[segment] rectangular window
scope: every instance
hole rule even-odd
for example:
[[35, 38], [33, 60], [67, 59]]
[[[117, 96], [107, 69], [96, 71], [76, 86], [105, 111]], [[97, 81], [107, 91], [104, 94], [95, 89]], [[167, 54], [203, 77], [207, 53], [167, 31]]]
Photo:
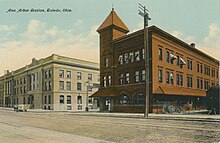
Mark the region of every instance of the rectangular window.
[[162, 79], [163, 75], [162, 76], [162, 71], [163, 70], [159, 69], [158, 74], [158, 78], [160, 83], [162, 83]]
[[111, 75], [109, 75], [108, 78], [108, 86], [111, 86]]
[[215, 69], [212, 69], [212, 77], [215, 77]]
[[204, 89], [207, 89], [208, 86], [207, 85], [208, 82], [205, 80], [204, 81]]
[[123, 83], [123, 79], [124, 75], [122, 74], [120, 74], [119, 80], [119, 84], [122, 85]]
[[92, 81], [92, 74], [88, 74], [88, 80], [91, 81]]
[[187, 76], [187, 87], [192, 87], [193, 83], [192, 76]]
[[135, 52], [135, 61], [140, 61], [140, 54], [139, 50]]
[[45, 71], [45, 79], [49, 78], [48, 77], [48, 71]]
[[131, 52], [129, 54], [129, 60], [130, 62], [134, 62], [134, 54], [135, 53]]
[[135, 71], [135, 81], [136, 83], [139, 82], [139, 71]]
[[59, 77], [63, 78], [64, 76], [64, 70], [59, 70]]
[[166, 60], [169, 64], [170, 60], [170, 54], [167, 50], [166, 55]]
[[141, 73], [142, 79], [142, 81], [145, 81], [146, 79], [146, 74], [145, 70], [142, 70], [142, 75]]
[[124, 63], [127, 64], [129, 62], [128, 53], [125, 53], [124, 56]]
[[210, 77], [210, 67], [208, 67], [208, 74]]
[[183, 75], [179, 74], [177, 74], [177, 85], [182, 86], [183, 86]]
[[170, 82], [173, 86], [174, 82], [174, 76], [172, 71], [170, 74]]
[[129, 73], [126, 73], [125, 76], [125, 83], [128, 84], [129, 84], [130, 80], [129, 79]]
[[52, 76], [52, 70], [49, 70], [49, 78], [53, 77]]
[[45, 81], [45, 90], [48, 90], [49, 89], [48, 85], [49, 86], [47, 81], [46, 83]]
[[49, 81], [49, 90], [52, 90], [52, 83], [53, 82]]
[[187, 60], [188, 69], [192, 70], [192, 60]]
[[64, 104], [64, 95], [60, 95], [60, 104]]
[[203, 89], [203, 81], [204, 80], [200, 79], [200, 89]]
[[67, 71], [66, 74], [66, 78], [71, 78], [71, 71]]
[[82, 104], [82, 96], [78, 95], [80, 96], [77, 96], [77, 104]]
[[118, 62], [118, 63], [122, 65], [123, 63], [123, 55], [119, 55]]
[[51, 104], [51, 95], [49, 95], [48, 98], [48, 104]]
[[64, 81], [59, 81], [59, 88], [60, 90], [64, 90]]
[[162, 48], [159, 48], [159, 60], [163, 61], [162, 60]]
[[22, 87], [20, 87], [20, 93], [22, 93], [23, 89], [22, 91]]
[[24, 89], [24, 93], [28, 92], [26, 90], [26, 86], [24, 86], [23, 89]]
[[103, 87], [106, 87], [107, 85], [107, 77], [105, 75], [103, 78]]
[[105, 67], [109, 67], [109, 60], [107, 56], [104, 60], [104, 65]]
[[77, 78], [78, 80], [82, 80], [82, 73], [81, 72], [77, 72]]
[[180, 86], [183, 86], [183, 75], [180, 75]]
[[67, 87], [66, 88], [67, 90], [71, 90], [71, 82], [69, 81], [66, 82], [67, 86], [66, 84]]
[[218, 79], [219, 75], [218, 71], [216, 71], [216, 72], [216, 76]]
[[142, 58], [144, 61], [145, 57], [145, 50], [146, 49], [142, 48]]
[[170, 74], [167, 70], [166, 75], [166, 83], [169, 84], [170, 84]]
[[71, 104], [71, 96], [68, 95], [67, 98], [67, 104]]
[[24, 80], [24, 84], [26, 84], [26, 78], [22, 79]]
[[82, 86], [81, 83], [77, 82], [77, 90], [81, 91], [82, 90]]
[[200, 68], [199, 64], [197, 64], [197, 72], [201, 71], [200, 70], [199, 68]]
[[197, 79], [197, 87], [199, 90], [200, 86], [200, 79]]

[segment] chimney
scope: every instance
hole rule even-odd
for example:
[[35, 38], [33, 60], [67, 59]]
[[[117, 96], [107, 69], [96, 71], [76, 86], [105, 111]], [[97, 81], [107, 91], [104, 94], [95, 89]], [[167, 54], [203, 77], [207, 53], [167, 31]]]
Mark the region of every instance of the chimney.
[[191, 47], [195, 48], [195, 43], [191, 43], [191, 45], [190, 43]]

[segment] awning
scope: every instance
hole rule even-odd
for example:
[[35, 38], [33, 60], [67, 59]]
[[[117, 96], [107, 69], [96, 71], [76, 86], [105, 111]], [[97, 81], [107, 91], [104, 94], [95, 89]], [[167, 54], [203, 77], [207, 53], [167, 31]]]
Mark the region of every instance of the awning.
[[98, 91], [91, 95], [93, 97], [99, 97], [102, 96], [100, 97], [110, 96], [114, 96], [113, 88], [112, 87], [109, 87], [105, 88], [100, 88]]
[[153, 90], [153, 94], [157, 94], [172, 95], [178, 95], [193, 96], [206, 96], [206, 92], [205, 90], [193, 89], [182, 87], [176, 87], [165, 85], [167, 86], [163, 85], [160, 85], [154, 92]]

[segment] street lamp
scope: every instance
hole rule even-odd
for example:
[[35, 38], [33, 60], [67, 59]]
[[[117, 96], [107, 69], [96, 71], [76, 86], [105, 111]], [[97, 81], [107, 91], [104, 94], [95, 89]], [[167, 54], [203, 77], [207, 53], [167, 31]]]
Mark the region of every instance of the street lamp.
[[92, 88], [93, 86], [92, 82], [91, 84], [90, 81], [86, 81], [88, 82], [85, 82], [87, 88], [86, 99], [86, 104], [85, 111], [88, 112], [89, 110], [89, 88]]
[[146, 75], [145, 73], [146, 79], [145, 77], [146, 87], [146, 91], [145, 89], [146, 95], [146, 104], [144, 117], [148, 117], [149, 109], [149, 99], [150, 93], [149, 88], [150, 90], [149, 85], [149, 49], [148, 44], [149, 46], [148, 41], [148, 20], [152, 20], [151, 19], [149, 16], [148, 11], [145, 6], [144, 6], [139, 3], [139, 16], [140, 14], [143, 18], [144, 16], [144, 41], [145, 57], [145, 67]]

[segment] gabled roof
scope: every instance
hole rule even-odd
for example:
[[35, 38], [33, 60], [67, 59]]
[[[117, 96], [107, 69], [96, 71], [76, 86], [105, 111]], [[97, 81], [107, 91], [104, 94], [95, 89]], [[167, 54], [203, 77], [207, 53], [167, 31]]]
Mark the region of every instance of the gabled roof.
[[129, 31], [127, 27], [122, 21], [119, 17], [114, 10], [113, 8], [111, 12], [108, 16], [100, 26], [97, 30], [98, 32], [105, 28], [109, 27], [110, 26], [115, 26], [122, 29], [123, 30], [127, 32]]

